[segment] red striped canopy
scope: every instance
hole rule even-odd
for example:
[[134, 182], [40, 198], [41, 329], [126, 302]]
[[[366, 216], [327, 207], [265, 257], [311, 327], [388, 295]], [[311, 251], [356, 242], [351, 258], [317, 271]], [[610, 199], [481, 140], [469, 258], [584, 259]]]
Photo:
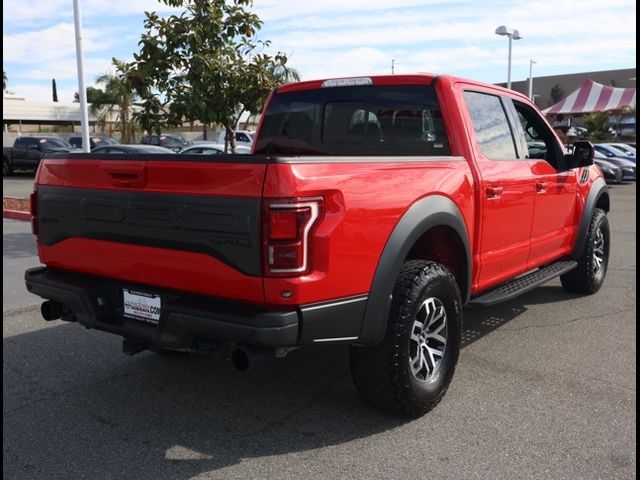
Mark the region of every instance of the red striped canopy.
[[616, 110], [626, 107], [630, 107], [635, 108], [636, 100], [636, 88], [616, 88], [600, 84], [590, 80], [585, 80], [581, 86], [567, 97], [543, 111], [544, 115], [571, 114], [578, 114]]

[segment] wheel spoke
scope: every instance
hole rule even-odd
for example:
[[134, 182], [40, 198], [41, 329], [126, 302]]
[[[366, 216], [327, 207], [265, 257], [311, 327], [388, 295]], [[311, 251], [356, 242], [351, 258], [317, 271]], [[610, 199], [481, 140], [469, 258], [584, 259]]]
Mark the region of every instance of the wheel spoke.
[[441, 335], [435, 334], [427, 334], [426, 338], [428, 339], [432, 339], [444, 345], [446, 344], [446, 338]]
[[431, 317], [427, 325], [427, 329], [431, 326], [436, 322], [444, 318], [445, 314], [444, 308], [442, 306], [438, 308], [431, 314]]
[[430, 353], [432, 358], [434, 358], [435, 356], [439, 356], [437, 357], [442, 358], [444, 355], [444, 350], [438, 350], [434, 348], [428, 347], [427, 348]]

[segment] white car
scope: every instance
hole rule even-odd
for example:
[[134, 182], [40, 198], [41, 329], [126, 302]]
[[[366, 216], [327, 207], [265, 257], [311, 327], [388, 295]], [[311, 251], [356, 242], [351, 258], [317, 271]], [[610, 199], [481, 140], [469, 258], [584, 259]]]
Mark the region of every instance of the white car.
[[[225, 154], [225, 147], [224, 143], [205, 142], [201, 142], [180, 151], [180, 154], [213, 155]], [[247, 155], [251, 153], [251, 148], [245, 145], [236, 145], [235, 154]]]
[[[236, 130], [235, 134], [236, 140], [236, 145], [240, 145], [251, 146], [253, 141], [254, 132], [246, 130]], [[219, 135], [218, 139], [218, 143], [223, 144], [223, 146], [225, 142], [226, 132], [223, 130]]]

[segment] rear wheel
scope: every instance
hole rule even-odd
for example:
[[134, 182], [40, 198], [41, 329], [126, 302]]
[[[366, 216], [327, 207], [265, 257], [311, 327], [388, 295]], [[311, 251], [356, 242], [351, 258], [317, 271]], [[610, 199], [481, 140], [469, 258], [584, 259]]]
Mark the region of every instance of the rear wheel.
[[11, 176], [13, 173], [13, 169], [8, 159], [4, 158], [6, 159], [3, 159], [3, 177]]
[[600, 209], [595, 209], [587, 235], [586, 244], [584, 250], [578, 260], [578, 266], [574, 269], [561, 276], [561, 283], [566, 290], [577, 293], [588, 294], [592, 294], [598, 291], [604, 282], [608, 266], [610, 243], [610, 230], [607, 216], [604, 210]]
[[351, 370], [354, 383], [359, 393], [364, 400], [386, 410], [412, 417], [422, 416], [436, 406], [443, 397], [453, 376], [459, 354], [462, 325], [462, 311], [460, 293], [453, 275], [441, 264], [415, 260], [406, 262], [402, 268], [394, 289], [392, 306], [384, 339], [381, 345], [372, 347], [351, 347]]

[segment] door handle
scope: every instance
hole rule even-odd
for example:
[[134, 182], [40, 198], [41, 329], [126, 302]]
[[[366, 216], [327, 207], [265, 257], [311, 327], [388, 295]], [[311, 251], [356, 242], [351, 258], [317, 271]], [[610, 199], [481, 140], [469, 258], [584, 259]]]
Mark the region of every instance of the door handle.
[[498, 198], [502, 195], [503, 191], [504, 190], [502, 186], [498, 185], [492, 185], [494, 186], [487, 187], [485, 190], [486, 195], [488, 199], [494, 199]]
[[543, 193], [547, 190], [548, 184], [549, 183], [543, 182], [537, 182], [536, 185], [536, 192], [539, 193]]

